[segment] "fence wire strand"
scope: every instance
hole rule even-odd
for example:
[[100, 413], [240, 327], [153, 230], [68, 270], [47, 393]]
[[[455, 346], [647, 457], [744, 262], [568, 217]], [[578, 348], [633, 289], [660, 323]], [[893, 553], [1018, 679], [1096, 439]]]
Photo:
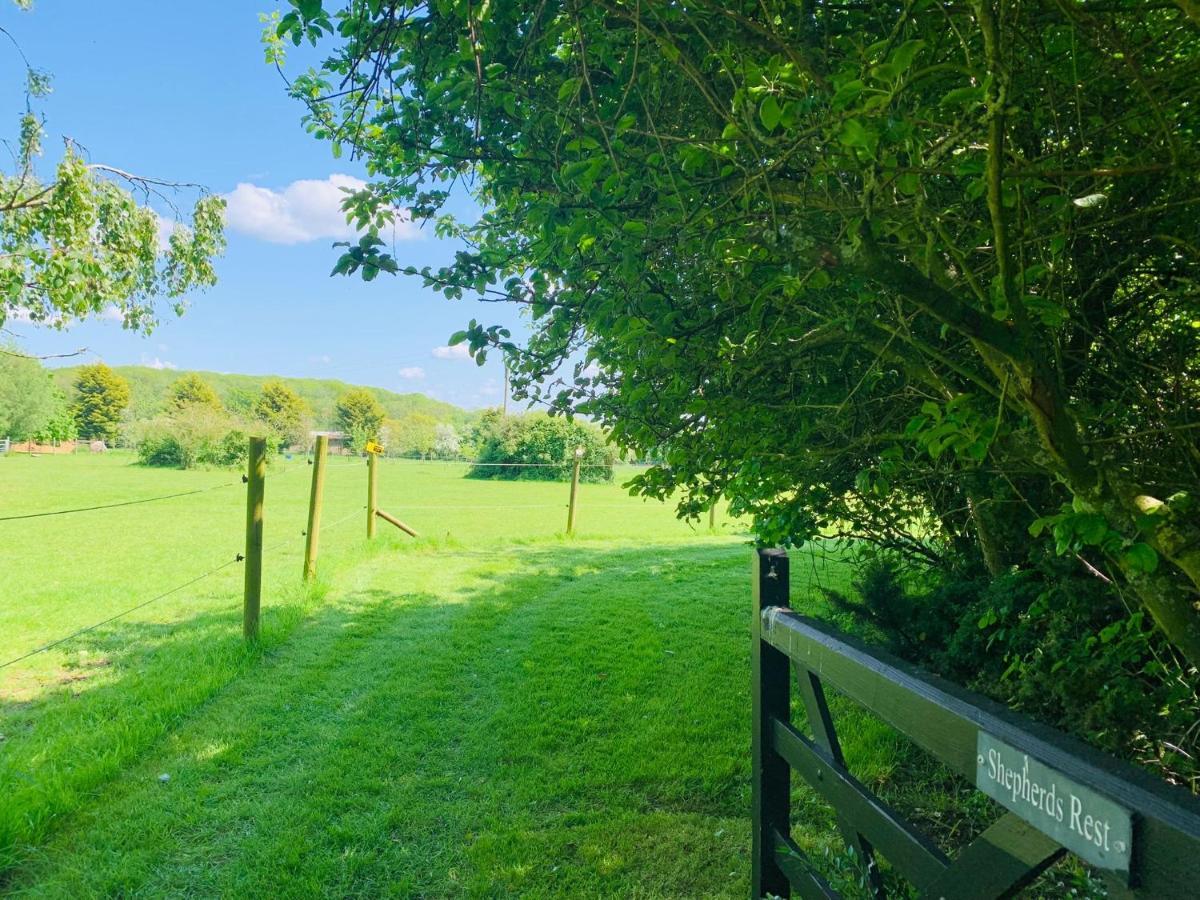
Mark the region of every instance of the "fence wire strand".
[[91, 625], [0, 664], [0, 669], [4, 668], [44, 652], [132, 613], [185, 589], [205, 579], [230, 566], [238, 564], [241, 560], [239, 556], [227, 561], [202, 574], [197, 576], [158, 595]]
[[146, 498], [141, 498], [91, 506], [4, 516], [0, 516], [0, 522], [47, 517], [136, 505], [187, 496], [202, 494], [236, 485], [242, 482], [234, 481], [205, 488], [186, 491]]

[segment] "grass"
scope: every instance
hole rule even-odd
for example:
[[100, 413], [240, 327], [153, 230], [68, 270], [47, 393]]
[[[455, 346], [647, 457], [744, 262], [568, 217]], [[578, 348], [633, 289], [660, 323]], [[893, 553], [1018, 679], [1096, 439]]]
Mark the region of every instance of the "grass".
[[[384, 525], [372, 546], [362, 540], [365, 469], [360, 463], [330, 470], [325, 522], [345, 521], [323, 534], [320, 583], [306, 590], [298, 585], [309, 467], [297, 459], [273, 468], [267, 486], [267, 579], [262, 642], [251, 649], [240, 638], [240, 567], [231, 565], [202, 581], [0, 672], [0, 891], [33, 896], [743, 897], [749, 889], [749, 552], [736, 524], [723, 519], [719, 535], [695, 531], [662, 506], [628, 498], [616, 485], [583, 485], [577, 538], [564, 539], [566, 484], [469, 482], [458, 465], [386, 462], [381, 473], [381, 505], [421, 531], [416, 542]], [[0, 662], [118, 612], [230, 559], [240, 547], [244, 493], [227, 472], [149, 471], [116, 457], [0, 458], [0, 516], [213, 487], [207, 493], [116, 509], [0, 523]], [[958, 815], [962, 791], [878, 721], [833, 697], [842, 744], [854, 773], [902, 809], [921, 806], [956, 839], [977, 830], [979, 819]], [[854, 891], [830, 810], [807, 789], [795, 787], [795, 839]], [[820, 608], [818, 586], [845, 587], [848, 569], [840, 559], [813, 557], [793, 564], [794, 603]]]

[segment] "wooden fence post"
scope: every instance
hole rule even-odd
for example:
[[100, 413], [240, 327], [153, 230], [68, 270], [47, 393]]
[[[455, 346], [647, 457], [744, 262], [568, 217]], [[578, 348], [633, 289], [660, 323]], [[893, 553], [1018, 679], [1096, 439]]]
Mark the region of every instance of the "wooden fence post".
[[581, 465], [584, 449], [580, 447], [574, 451], [574, 461], [570, 491], [567, 526], [567, 535], [574, 535], [577, 496]]
[[376, 453], [368, 452], [368, 492], [367, 515], [367, 539], [374, 539], [376, 531], [376, 513], [378, 509], [378, 491], [377, 474], [378, 457]]
[[304, 581], [310, 581], [316, 577], [316, 564], [319, 548], [319, 536], [328, 445], [328, 437], [320, 434], [316, 439], [312, 463], [313, 467], [304, 557], [303, 577]]
[[775, 858], [776, 834], [784, 838], [790, 837], [790, 766], [774, 749], [773, 720], [788, 721], [790, 716], [790, 664], [786, 655], [762, 640], [762, 611], [771, 607], [787, 607], [789, 602], [789, 561], [785, 550], [759, 548], [754, 557], [752, 684], [753, 725], [752, 742], [752, 897], [757, 899], [769, 894], [784, 898], [790, 897], [790, 884]]
[[248, 450], [247, 499], [243, 629], [245, 638], [252, 641], [258, 639], [260, 615], [266, 462], [266, 440], [262, 437], [250, 437]]

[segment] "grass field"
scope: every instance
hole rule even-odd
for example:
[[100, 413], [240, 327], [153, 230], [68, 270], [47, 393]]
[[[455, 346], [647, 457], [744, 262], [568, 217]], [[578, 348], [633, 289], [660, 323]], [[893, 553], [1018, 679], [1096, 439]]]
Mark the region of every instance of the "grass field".
[[[745, 894], [747, 841], [748, 553], [735, 525], [722, 520], [716, 536], [677, 521], [669, 508], [630, 498], [616, 485], [582, 485], [576, 539], [564, 539], [566, 484], [466, 481], [462, 465], [384, 462], [380, 503], [421, 531], [416, 542], [383, 525], [372, 547], [364, 541], [365, 466], [335, 459], [329, 472], [319, 585], [307, 592], [298, 587], [309, 468], [299, 459], [274, 466], [268, 477], [263, 641], [249, 650], [239, 637], [241, 567], [233, 563], [199, 582], [0, 671], [0, 885], [15, 893], [42, 896], [116, 895], [489, 895], [732, 896]], [[0, 663], [115, 615], [232, 560], [243, 542], [244, 492], [236, 472], [150, 470], [116, 456], [0, 458], [0, 518], [200, 490], [171, 500], [0, 523]]]
[[[628, 497], [618, 485], [582, 485], [576, 538], [564, 538], [566, 484], [467, 481], [462, 464], [384, 462], [380, 504], [420, 530], [415, 541], [383, 524], [376, 542], [365, 541], [365, 465], [334, 459], [329, 474], [319, 582], [304, 590], [299, 579], [310, 468], [302, 460], [280, 461], [268, 473], [263, 634], [258, 646], [247, 647], [239, 634], [245, 492], [236, 472], [151, 470], [111, 457], [0, 457], [0, 665], [96, 623], [103, 623], [0, 670], [0, 892], [21, 896], [744, 897], [749, 873], [749, 550], [739, 525], [720, 516], [715, 534], [677, 521], [669, 507]], [[995, 810], [873, 718], [832, 697], [843, 747], [858, 778], [958, 846], [994, 817]], [[842, 851], [830, 811], [806, 787], [794, 788], [794, 838], [851, 898], [861, 881]], [[793, 605], [827, 615], [819, 588], [845, 586], [849, 569], [839, 557], [795, 555]], [[200, 490], [168, 500], [34, 518], [5, 518]], [[1079, 896], [1079, 872], [1066, 871], [1046, 896]]]

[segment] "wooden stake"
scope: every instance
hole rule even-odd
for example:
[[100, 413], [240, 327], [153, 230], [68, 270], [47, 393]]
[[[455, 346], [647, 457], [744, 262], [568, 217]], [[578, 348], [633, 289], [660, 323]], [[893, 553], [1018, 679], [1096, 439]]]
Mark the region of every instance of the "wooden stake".
[[243, 630], [245, 639], [253, 641], [258, 639], [259, 633], [262, 569], [266, 459], [266, 440], [262, 437], [249, 437], [247, 483], [247, 500]]
[[328, 436], [320, 435], [316, 439], [312, 463], [313, 467], [303, 569], [303, 580], [312, 581], [316, 575], [316, 563], [319, 547], [319, 536], [323, 497], [324, 481], [328, 448]]
[[377, 510], [375, 515], [415, 538], [419, 535], [409, 526], [395, 517], [382, 510]]
[[378, 510], [378, 491], [377, 474], [378, 456], [374, 453], [368, 453], [368, 491], [367, 514], [367, 539], [373, 539], [376, 532], [376, 514]]
[[569, 503], [567, 527], [567, 535], [574, 535], [577, 494], [580, 473], [581, 459], [581, 453], [576, 452], [573, 469], [569, 499]]

